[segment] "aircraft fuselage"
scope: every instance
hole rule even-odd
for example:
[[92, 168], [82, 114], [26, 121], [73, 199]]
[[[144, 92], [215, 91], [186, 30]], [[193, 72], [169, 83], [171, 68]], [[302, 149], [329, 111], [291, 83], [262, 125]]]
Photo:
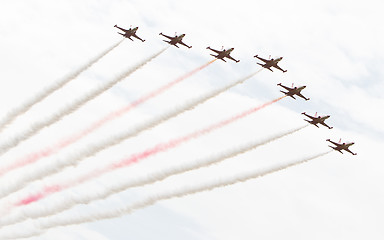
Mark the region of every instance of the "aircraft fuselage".
[[226, 50], [218, 54], [217, 58], [224, 58], [229, 56], [233, 49], [229, 49], [227, 50]]
[[313, 118], [312, 121], [313, 122], [316, 124], [320, 124], [324, 123], [324, 121], [328, 118], [330, 117], [328, 116], [324, 116], [326, 117], [321, 117]]
[[290, 95], [295, 95], [300, 94], [300, 92], [307, 86], [303, 86], [298, 88], [296, 87], [289, 91], [288, 92], [287, 94]]

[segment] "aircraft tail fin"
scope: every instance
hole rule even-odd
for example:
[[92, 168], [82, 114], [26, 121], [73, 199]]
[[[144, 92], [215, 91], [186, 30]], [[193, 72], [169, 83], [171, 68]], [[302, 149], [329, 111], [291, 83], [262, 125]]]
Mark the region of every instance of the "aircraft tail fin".
[[293, 95], [289, 95], [288, 92], [285, 92], [280, 90], [280, 92], [281, 92], [290, 97], [294, 99], [296, 99]]
[[318, 127], [317, 125], [312, 123], [312, 121], [305, 119], [303, 120], [306, 121], [309, 123], [314, 125]]
[[257, 64], [259, 65], [263, 67], [264, 67], [264, 64], [258, 63]]

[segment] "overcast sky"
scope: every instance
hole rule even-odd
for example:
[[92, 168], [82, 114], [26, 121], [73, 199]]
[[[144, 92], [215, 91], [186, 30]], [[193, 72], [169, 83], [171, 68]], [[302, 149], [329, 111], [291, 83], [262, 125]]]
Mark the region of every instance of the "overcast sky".
[[[18, 119], [1, 134], [0, 139], [6, 139], [36, 120], [40, 119], [96, 86], [111, 80], [124, 70], [167, 46], [159, 32], [170, 35], [186, 33], [184, 42], [194, 48], [172, 47], [117, 85], [61, 121], [49, 127], [1, 157], [2, 164], [59, 140], [83, 128], [111, 111], [121, 108], [148, 92], [211, 60], [207, 46], [217, 49], [235, 47], [231, 55], [240, 63], [218, 61], [165, 93], [151, 100], [57, 155], [44, 159], [42, 165], [83, 148], [94, 142], [155, 117], [175, 106], [250, 74], [260, 68], [253, 56], [272, 57], [283, 56], [280, 66], [289, 72], [263, 70], [253, 78], [191, 111], [85, 160], [78, 167], [64, 170], [54, 176], [30, 184], [24, 191], [29, 192], [51, 182], [64, 181], [96, 166], [101, 166], [164, 141], [180, 136], [281, 96], [277, 83], [308, 86], [301, 92], [312, 100], [286, 98], [248, 117], [217, 131], [150, 158], [133, 167], [120, 170], [43, 200], [30, 206], [37, 211], [61, 198], [97, 190], [111, 183], [147, 174], [209, 156], [253, 140], [263, 139], [304, 125], [302, 112], [331, 116], [326, 122], [335, 129], [310, 126], [294, 134], [217, 165], [171, 178], [147, 187], [128, 190], [101, 201], [71, 209], [67, 214], [73, 215], [117, 208], [157, 191], [176, 189], [278, 164], [327, 151], [327, 139], [356, 142], [351, 148], [358, 156], [334, 152], [305, 164], [258, 179], [211, 191], [161, 202], [123, 217], [70, 227], [55, 228], [34, 239], [122, 239], [224, 239], [383, 239], [384, 206], [382, 147], [384, 143], [384, 101], [383, 92], [384, 32], [381, 0], [347, 1], [339, 0], [312, 2], [302, 0], [286, 1], [187, 1], [180, 0], [146, 1], [101, 0], [67, 1], [14, 1], [2, 0], [0, 4], [0, 111], [2, 116], [46, 86], [69, 74], [98, 54], [122, 39], [114, 25], [125, 28], [140, 26], [137, 34], [147, 42], [127, 40], [72, 82]], [[0, 188], [5, 188], [8, 181], [28, 173], [33, 167], [18, 170], [1, 180]], [[33, 221], [28, 221], [14, 229], [33, 229]]]

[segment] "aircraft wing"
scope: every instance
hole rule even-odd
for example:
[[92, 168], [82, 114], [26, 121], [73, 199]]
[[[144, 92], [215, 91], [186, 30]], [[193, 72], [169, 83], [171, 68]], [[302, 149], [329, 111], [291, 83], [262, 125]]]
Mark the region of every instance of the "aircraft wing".
[[123, 28], [116, 26], [115, 27], [122, 31], [126, 32], [130, 31]]
[[191, 48], [191, 46], [189, 46], [182, 41], [181, 41], [178, 43], [189, 48]]
[[291, 88], [287, 87], [283, 85], [278, 85], [289, 91], [294, 90]]
[[340, 146], [341, 144], [334, 142], [330, 140], [328, 141], [336, 146]]
[[301, 93], [296, 93], [296, 95], [306, 100], [307, 100], [306, 96], [305, 98]]
[[326, 127], [330, 129], [334, 128], [329, 126], [325, 123], [323, 122], [322, 122], [319, 123]]
[[142, 41], [142, 42], [146, 41], [142, 39], [135, 34], [132, 35], [132, 36]]
[[357, 155], [357, 154], [352, 152], [351, 150], [347, 149], [345, 149], [345, 150], [353, 155]]
[[212, 51], [213, 51], [218, 54], [222, 53], [223, 51], [216, 50], [211, 48], [208, 49]]
[[175, 37], [168, 36], [164, 34], [160, 34], [163, 36], [171, 40], [175, 39]]
[[236, 62], [239, 61], [235, 59], [229, 55], [226, 56], [226, 57]]
[[272, 67], [274, 67], [279, 70], [283, 72], [287, 71], [285, 70], [284, 70], [281, 68], [276, 64]]
[[348, 147], [352, 146], [354, 143], [346, 143], [345, 146]]
[[262, 61], [266, 63], [266, 62], [270, 61], [263, 58], [257, 56], [255, 57]]
[[313, 120], [316, 118], [305, 113], [303, 113], [305, 116]]

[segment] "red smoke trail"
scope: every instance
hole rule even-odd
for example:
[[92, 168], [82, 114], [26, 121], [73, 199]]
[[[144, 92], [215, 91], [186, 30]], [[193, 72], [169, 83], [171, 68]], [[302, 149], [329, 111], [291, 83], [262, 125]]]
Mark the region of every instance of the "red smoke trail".
[[115, 163], [108, 167], [104, 168], [91, 172], [69, 182], [70, 183], [59, 185], [54, 185], [44, 188], [40, 193], [27, 197], [16, 204], [16, 206], [23, 205], [27, 205], [33, 202], [35, 202], [53, 193], [58, 192], [82, 183], [94, 178], [96, 178], [104, 174], [117, 169], [128, 166], [150, 156], [176, 147], [179, 145], [192, 139], [208, 133], [215, 130], [223, 127], [229, 124], [245, 117], [278, 101], [282, 99], [287, 96], [283, 96], [276, 99], [266, 103], [260, 106], [252, 108], [248, 110], [212, 125], [179, 138], [174, 139], [166, 143], [162, 143], [158, 144], [151, 148], [140, 153], [132, 155], [131, 157], [122, 160], [118, 163]]
[[76, 142], [87, 135], [96, 130], [105, 124], [119, 117], [148, 100], [162, 93], [173, 86], [182, 81], [195, 74], [208, 66], [212, 63], [218, 59], [213, 59], [215, 60], [210, 61], [186, 74], [163, 86], [138, 99], [127, 106], [123, 108], [113, 112], [101, 119], [95, 122], [87, 128], [80, 132], [75, 134], [60, 142], [52, 146], [31, 154], [27, 156], [15, 161], [13, 164], [0, 169], [0, 176], [4, 175], [4, 174], [17, 168], [22, 167], [35, 162], [42, 158], [47, 157], [58, 152], [62, 149]]

